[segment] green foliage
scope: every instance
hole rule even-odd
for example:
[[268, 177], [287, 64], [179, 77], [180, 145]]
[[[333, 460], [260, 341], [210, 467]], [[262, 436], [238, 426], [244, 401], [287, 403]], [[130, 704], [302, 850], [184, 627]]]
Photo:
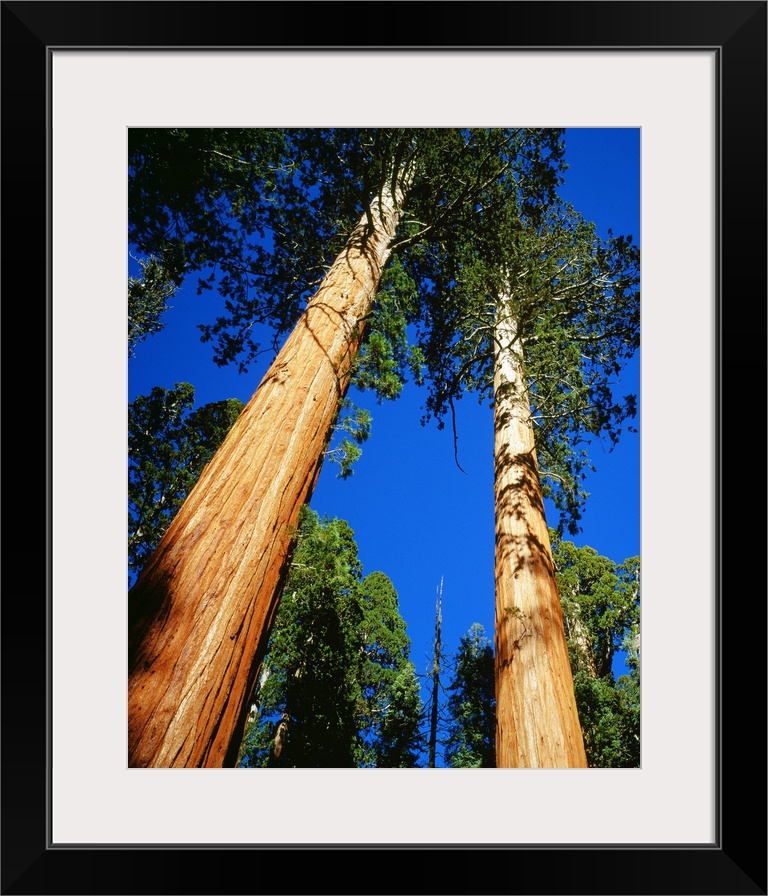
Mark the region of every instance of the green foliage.
[[459, 768], [494, 768], [496, 764], [495, 732], [496, 728], [495, 705], [495, 679], [493, 650], [481, 624], [474, 623], [462, 638], [456, 660], [454, 676], [449, 687], [450, 695], [447, 702], [449, 718], [445, 751], [445, 758], [449, 766]]
[[[572, 669], [577, 706], [590, 767], [638, 767], [640, 762], [640, 668], [639, 645], [640, 603], [639, 588], [639, 558], [630, 558], [618, 566], [589, 547], [577, 547], [570, 542], [562, 541], [551, 531], [553, 553]], [[613, 669], [616, 651], [626, 651], [626, 664], [630, 671], [615, 681]]]
[[197, 273], [199, 293], [213, 291], [225, 301], [222, 312], [213, 324], [201, 326], [202, 340], [212, 344], [216, 364], [236, 363], [243, 373], [263, 349], [255, 337], [254, 324], [270, 324], [277, 339], [289, 332], [368, 203], [374, 186], [396, 170], [392, 167], [408, 146], [404, 132], [363, 129], [173, 129], [130, 129], [129, 134], [129, 241], [140, 253], [161, 256], [167, 269], [179, 280]]
[[426, 278], [409, 263], [409, 274], [418, 282], [423, 301], [416, 340], [421, 349], [429, 386], [426, 420], [434, 416], [441, 426], [465, 391], [476, 393], [480, 400], [494, 401], [495, 329], [500, 319], [512, 326], [526, 376], [543, 491], [560, 512], [558, 531], [578, 532], [581, 513], [587, 494], [583, 484], [592, 467], [588, 449], [597, 440], [612, 448], [636, 413], [636, 396], [618, 394], [622, 366], [639, 346], [639, 253], [629, 236], [599, 238], [593, 225], [557, 196], [556, 190], [562, 180], [562, 134], [546, 130], [528, 132], [509, 172], [489, 185], [478, 205], [475, 239], [466, 240], [460, 232], [442, 243], [431, 266], [439, 275]]
[[161, 319], [168, 307], [168, 300], [178, 288], [176, 282], [156, 256], [138, 260], [141, 271], [141, 277], [128, 277], [128, 339], [129, 355], [134, 356], [136, 346], [148, 336], [160, 331], [163, 325]]
[[363, 214], [369, 220], [383, 189], [402, 182], [406, 173], [414, 175], [402, 223], [392, 242], [393, 260], [369, 326], [370, 345], [358, 369], [362, 388], [375, 388], [381, 397], [395, 397], [406, 372], [418, 379], [422, 360], [418, 352], [407, 346], [405, 324], [412, 323], [422, 310], [417, 295], [429, 280], [438, 276], [444, 245], [473, 239], [488, 220], [477, 212], [482, 206], [490, 214], [504, 206], [493, 201], [488, 186], [505, 174], [517, 176], [542, 168], [537, 177], [544, 182], [546, 170], [528, 151], [531, 142], [526, 129], [379, 128], [241, 129], [133, 129], [129, 129], [129, 243], [139, 254], [157, 256], [174, 282], [197, 273], [199, 292], [214, 291], [223, 299], [223, 310], [214, 323], [201, 326], [202, 340], [211, 343], [216, 364], [236, 363], [243, 372], [264, 348], [255, 340], [256, 324], [269, 324], [275, 333], [274, 346], [291, 328]]
[[[418, 304], [414, 283], [407, 277], [397, 257], [384, 274], [374, 309], [372, 326], [367, 328], [364, 341], [353, 363], [352, 383], [361, 391], [374, 391], [379, 401], [397, 399], [410, 375], [418, 384], [422, 383], [420, 350], [408, 342], [407, 325]], [[351, 435], [352, 439], [343, 436], [326, 455], [339, 466], [338, 478], [348, 478], [354, 471], [354, 465], [362, 453], [361, 445], [371, 434], [371, 414], [348, 399], [342, 400], [339, 419], [334, 430], [334, 436], [344, 433]]]
[[415, 283], [404, 270], [401, 260], [396, 256], [382, 277], [381, 289], [377, 296], [372, 326], [355, 362], [353, 383], [361, 390], [373, 390], [380, 400], [398, 398], [409, 374], [418, 385], [422, 382], [422, 357], [419, 348], [408, 343], [407, 326], [418, 310], [418, 296]]
[[[301, 513], [294, 553], [266, 654], [255, 699], [257, 708], [245, 732], [240, 767], [414, 767], [421, 750], [419, 723], [421, 712], [418, 680], [409, 657], [410, 644], [391, 581], [380, 571], [364, 577], [353, 534], [346, 521], [321, 518], [306, 506]], [[278, 756], [274, 741], [282, 720], [287, 726], [287, 738]]]
[[243, 404], [235, 398], [207, 404], [193, 411], [194, 389], [189, 383], [177, 383], [173, 389], [152, 388], [150, 395], [137, 397], [129, 406], [128, 427], [129, 469], [128, 473], [129, 523], [129, 571], [135, 575], [141, 570], [202, 471], [224, 439], [243, 408]]
[[332, 446], [326, 453], [326, 457], [332, 462], [338, 465], [339, 469], [338, 478], [346, 479], [354, 473], [354, 464], [362, 454], [361, 445], [370, 437], [372, 421], [370, 412], [357, 406], [350, 399], [346, 398], [340, 402], [339, 414], [334, 428]]
[[[256, 211], [275, 188], [276, 172], [283, 158], [284, 144], [282, 131], [273, 129], [165, 128], [128, 128], [128, 172], [129, 240], [141, 253], [162, 258], [164, 267], [179, 285], [187, 273], [204, 271], [212, 264], [225, 264], [224, 275], [237, 277], [237, 264], [242, 263], [248, 237], [258, 231], [259, 222]], [[236, 266], [229, 266], [228, 257]]]
[[364, 746], [363, 765], [380, 767], [416, 767], [423, 745], [418, 731], [423, 709], [420, 694], [420, 686], [414, 665], [409, 658], [410, 644], [405, 624], [399, 612], [397, 592], [389, 578], [383, 572], [374, 572], [363, 578], [358, 591], [362, 617], [357, 633], [364, 656], [360, 677], [363, 702], [359, 725]]
[[[396, 398], [409, 377], [421, 384], [426, 372], [432, 387], [425, 408], [441, 422], [466, 389], [492, 398], [493, 328], [502, 273], [514, 284], [515, 311], [526, 356], [544, 491], [554, 501], [570, 531], [575, 533], [586, 493], [582, 484], [590, 459], [580, 443], [596, 438], [617, 439], [622, 421], [634, 415], [634, 398], [614, 401], [605, 372], [618, 373], [620, 360], [637, 342], [636, 252], [628, 238], [599, 242], [590, 226], [555, 198], [564, 166], [562, 132], [556, 129], [433, 128], [187, 129], [129, 130], [129, 243], [138, 254], [156, 259], [168, 289], [196, 273], [199, 292], [215, 292], [224, 305], [214, 323], [201, 326], [202, 340], [211, 343], [217, 365], [236, 363], [242, 373], [265, 348], [255, 339], [265, 323], [273, 329], [272, 349], [290, 331], [362, 215], [370, 221], [381, 191], [414, 172], [405, 210], [353, 370], [353, 383], [383, 399]], [[353, 437], [333, 448], [342, 476], [349, 476], [362, 440]], [[157, 330], [164, 306], [162, 288], [148, 308], [145, 326]]]
[[640, 767], [639, 684], [627, 678], [615, 683], [606, 678], [593, 678], [581, 670], [574, 675], [574, 688], [589, 766], [593, 768], [636, 768]]

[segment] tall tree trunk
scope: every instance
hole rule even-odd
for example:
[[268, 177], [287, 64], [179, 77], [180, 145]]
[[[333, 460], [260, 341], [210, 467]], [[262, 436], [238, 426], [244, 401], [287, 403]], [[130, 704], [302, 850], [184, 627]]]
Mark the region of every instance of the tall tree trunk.
[[350, 368], [377, 291], [409, 185], [409, 175], [403, 175], [393, 191], [384, 187], [364, 214], [245, 409], [173, 521], [129, 594], [129, 765], [133, 767], [221, 767], [235, 764], [259, 665], [263, 657], [290, 558], [291, 539], [301, 504], [309, 502], [350, 376]]
[[534, 442], [533, 427], [516, 322], [509, 298], [501, 298], [497, 309], [494, 390], [496, 546], [496, 600], [495, 649], [496, 657], [497, 767], [539, 768], [588, 767], [577, 711], [561, 607], [557, 591]]

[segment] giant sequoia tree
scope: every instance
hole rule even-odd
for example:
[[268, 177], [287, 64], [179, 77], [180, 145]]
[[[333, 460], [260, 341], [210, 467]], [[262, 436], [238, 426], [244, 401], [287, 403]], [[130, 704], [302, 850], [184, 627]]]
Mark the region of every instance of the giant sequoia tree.
[[560, 526], [577, 532], [591, 442], [613, 444], [635, 412], [635, 396], [615, 397], [621, 366], [639, 345], [638, 254], [629, 237], [599, 238], [593, 226], [557, 197], [562, 154], [558, 142], [541, 142], [541, 155], [527, 183], [495, 184], [508, 198], [501, 215], [496, 204], [481, 205], [481, 216], [494, 206], [494, 227], [478, 228], [478, 239], [445, 248], [440, 277], [429, 294], [431, 314], [421, 336], [431, 377], [430, 411], [442, 420], [465, 389], [493, 399], [495, 431], [497, 767], [582, 767], [587, 766], [543, 501], [549, 496], [561, 514]]
[[[146, 564], [129, 597], [129, 764], [133, 766], [214, 766], [233, 765], [290, 558], [291, 533], [317, 479], [328, 440], [351, 379], [361, 345], [368, 339], [368, 366], [392, 361], [399, 347], [384, 333], [375, 345], [377, 298], [385, 268], [395, 252], [412, 259], [448, 237], [468, 239], [489, 219], [477, 215], [478, 200], [485, 195], [488, 214], [496, 197], [487, 191], [526, 149], [528, 134], [522, 131], [456, 130], [135, 131], [129, 142], [129, 238], [139, 255], [158, 259], [169, 279], [198, 271], [201, 290], [214, 288], [225, 299], [225, 314], [203, 333], [213, 344], [218, 363], [237, 362], [244, 371], [261, 348], [252, 338], [254, 323], [272, 323], [277, 342], [289, 333], [255, 393]], [[425, 253], [419, 268], [429, 276], [432, 255]], [[391, 316], [402, 321], [410, 311], [401, 305]]]

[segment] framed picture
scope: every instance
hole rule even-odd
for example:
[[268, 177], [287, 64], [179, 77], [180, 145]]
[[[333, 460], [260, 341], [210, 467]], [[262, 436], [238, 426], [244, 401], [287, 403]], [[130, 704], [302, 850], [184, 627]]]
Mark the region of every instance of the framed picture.
[[[765, 601], [745, 549], [724, 538], [728, 494], [735, 492], [727, 448], [748, 426], [746, 415], [727, 427], [734, 395], [748, 396], [750, 378], [727, 374], [753, 370], [765, 344], [766, 3], [762, 2], [575, 2], [293, 4], [8, 2], [2, 5], [4, 164], [6, 171], [6, 287], [16, 271], [40, 301], [10, 304], [46, 333], [46, 578], [34, 600], [5, 601], [3, 893], [344, 892], [766, 894], [765, 715]], [[641, 769], [452, 771], [435, 769], [316, 776], [308, 770], [244, 781], [236, 769], [127, 769], [125, 761], [125, 225], [126, 128], [135, 125], [370, 125], [456, 126], [473, 113], [466, 126], [534, 124], [569, 127], [640, 127], [642, 135], [643, 359], [642, 558], [644, 579], [643, 760]], [[751, 315], [736, 335], [734, 321], [747, 304]], [[401, 862], [390, 862], [391, 851], [420, 853]], [[24, 420], [21, 390], [10, 412]], [[478, 867], [475, 852], [489, 853], [488, 869]], [[155, 851], [180, 853], [156, 864]], [[351, 40], [338, 44], [341, 22]]]

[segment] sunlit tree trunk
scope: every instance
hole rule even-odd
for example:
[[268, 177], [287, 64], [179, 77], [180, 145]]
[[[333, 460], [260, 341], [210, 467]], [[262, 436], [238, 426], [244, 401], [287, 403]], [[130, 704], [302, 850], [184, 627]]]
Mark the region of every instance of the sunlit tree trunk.
[[562, 614], [555, 578], [534, 442], [533, 425], [524, 374], [522, 352], [511, 302], [502, 298], [497, 308], [494, 389], [496, 544], [496, 616], [495, 631], [497, 723], [496, 744], [497, 767], [554, 768], [588, 766], [577, 711]]
[[401, 176], [394, 189], [382, 189], [358, 224], [245, 409], [172, 522], [129, 595], [129, 765], [133, 767], [221, 767], [235, 764], [252, 693], [290, 559], [291, 538], [301, 505], [308, 502], [317, 479], [342, 398], [348, 389], [350, 371], [402, 210], [409, 177]]

